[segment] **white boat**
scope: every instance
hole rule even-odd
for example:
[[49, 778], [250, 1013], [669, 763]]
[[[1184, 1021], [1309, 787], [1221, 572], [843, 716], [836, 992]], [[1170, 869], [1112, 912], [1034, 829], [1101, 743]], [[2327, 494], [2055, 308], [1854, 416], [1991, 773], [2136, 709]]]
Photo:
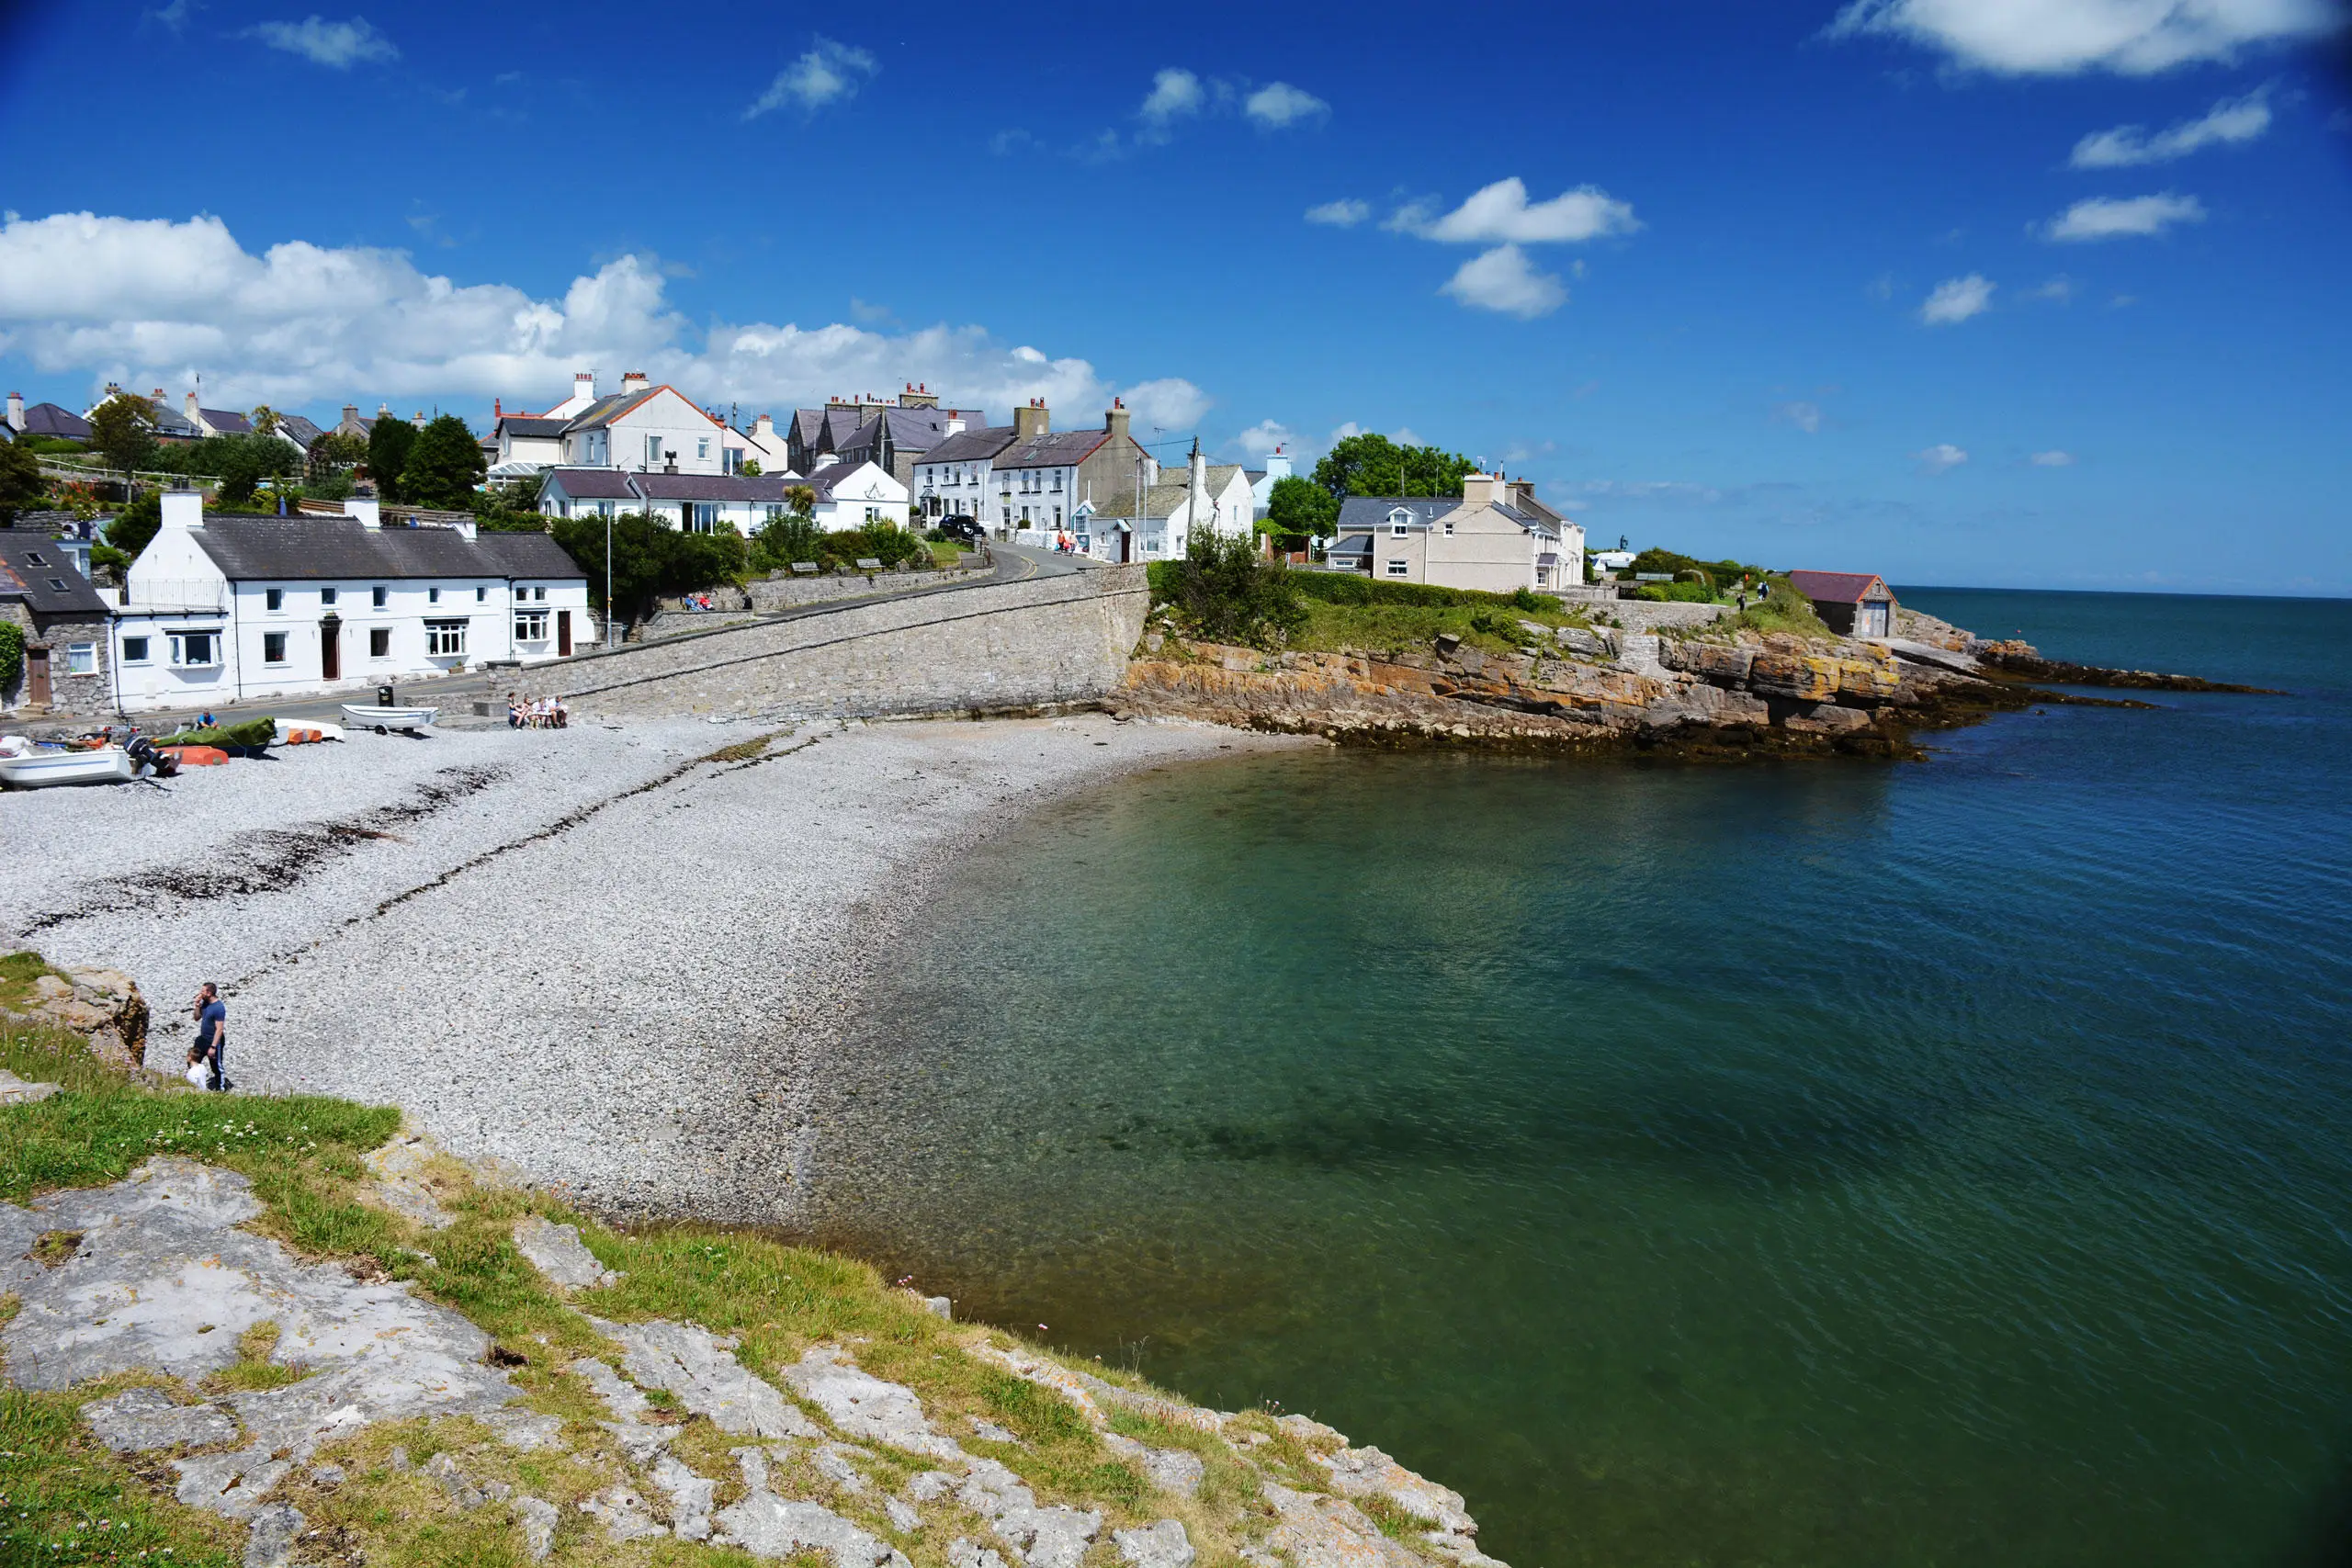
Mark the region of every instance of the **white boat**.
[[40, 750], [11, 756], [0, 756], [0, 784], [14, 788], [36, 788], [63, 785], [130, 782], [137, 777], [138, 766], [121, 747], [107, 746], [93, 750]]
[[278, 718], [276, 722], [276, 745], [288, 745], [333, 740], [339, 741], [344, 739], [344, 729], [340, 726], [322, 721]]
[[393, 730], [413, 732], [432, 726], [437, 718], [438, 707], [384, 706], [369, 705], [345, 704], [339, 705], [346, 719], [355, 725], [382, 735]]

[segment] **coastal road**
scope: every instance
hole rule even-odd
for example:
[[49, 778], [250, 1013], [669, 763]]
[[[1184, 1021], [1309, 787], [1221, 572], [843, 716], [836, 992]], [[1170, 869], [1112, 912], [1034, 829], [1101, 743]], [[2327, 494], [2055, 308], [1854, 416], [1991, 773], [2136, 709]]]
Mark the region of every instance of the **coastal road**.
[[[989, 574], [898, 593], [865, 594], [804, 605], [729, 623], [701, 636], [754, 625], [834, 614], [875, 604], [1049, 576], [1069, 575], [1094, 566], [1053, 551], [997, 543], [989, 547], [996, 570]], [[342, 704], [372, 702], [373, 684], [346, 687], [331, 693], [250, 699], [199, 707], [141, 711], [132, 719], [150, 733], [169, 733], [208, 711], [225, 723], [264, 715], [292, 720], [343, 723]], [[401, 705], [439, 706], [443, 727], [494, 726], [498, 720], [475, 717], [471, 705], [478, 701], [495, 701], [506, 691], [528, 687], [531, 667], [470, 671], [447, 676], [401, 678], [393, 682]], [[579, 657], [604, 657], [604, 651], [591, 649]]]

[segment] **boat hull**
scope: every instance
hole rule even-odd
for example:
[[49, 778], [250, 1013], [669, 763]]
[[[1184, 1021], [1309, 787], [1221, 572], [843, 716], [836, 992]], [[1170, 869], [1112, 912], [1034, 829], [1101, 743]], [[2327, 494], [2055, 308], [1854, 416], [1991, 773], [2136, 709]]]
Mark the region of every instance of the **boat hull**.
[[380, 706], [346, 704], [341, 705], [341, 710], [351, 724], [382, 734], [394, 730], [413, 732], [429, 728], [437, 720], [438, 707]]
[[0, 786], [23, 789], [130, 782], [137, 776], [137, 765], [121, 748], [108, 747], [97, 750], [31, 753], [24, 756], [0, 758]]

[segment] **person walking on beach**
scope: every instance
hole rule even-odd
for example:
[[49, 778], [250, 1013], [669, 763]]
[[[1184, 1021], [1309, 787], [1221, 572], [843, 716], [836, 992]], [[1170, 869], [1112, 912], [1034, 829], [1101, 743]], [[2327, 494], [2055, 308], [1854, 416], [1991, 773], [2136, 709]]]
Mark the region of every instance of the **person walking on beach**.
[[211, 1089], [224, 1092], [232, 1087], [225, 1074], [225, 1005], [220, 999], [216, 983], [208, 981], [201, 986], [195, 1000], [192, 1011], [198, 1025], [196, 1048], [209, 1064], [211, 1070]]

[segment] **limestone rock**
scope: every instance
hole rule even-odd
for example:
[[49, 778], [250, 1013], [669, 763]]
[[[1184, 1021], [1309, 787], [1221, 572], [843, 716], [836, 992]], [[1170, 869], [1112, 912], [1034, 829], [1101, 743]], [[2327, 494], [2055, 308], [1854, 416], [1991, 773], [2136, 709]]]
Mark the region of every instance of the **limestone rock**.
[[584, 1358], [571, 1362], [566, 1370], [588, 1382], [601, 1401], [619, 1422], [633, 1423], [651, 1410], [650, 1404], [638, 1388], [622, 1378], [604, 1361]]
[[1871, 726], [1870, 716], [1860, 710], [1822, 702], [1803, 714], [1792, 716], [1786, 722], [1786, 728], [1802, 733], [1842, 734], [1866, 729]]
[[914, 1506], [896, 1497], [885, 1497], [883, 1505], [885, 1512], [897, 1530], [903, 1534], [918, 1533], [922, 1528], [922, 1517]]
[[786, 1381], [823, 1412], [842, 1431], [913, 1452], [951, 1459], [962, 1456], [959, 1444], [930, 1428], [919, 1399], [911, 1390], [874, 1377], [851, 1364], [836, 1348], [811, 1346], [800, 1361], [785, 1372]]
[[627, 1485], [616, 1485], [579, 1504], [580, 1510], [599, 1520], [610, 1540], [616, 1543], [668, 1536], [671, 1532], [652, 1517], [643, 1497]]
[[811, 1454], [812, 1465], [821, 1476], [837, 1490], [854, 1495], [866, 1489], [870, 1483], [850, 1461], [847, 1450], [838, 1444], [824, 1444]]
[[1204, 1464], [1197, 1455], [1181, 1449], [1156, 1449], [1107, 1430], [1102, 1436], [1102, 1442], [1114, 1453], [1136, 1463], [1152, 1483], [1162, 1490], [1186, 1495], [1196, 1495], [1204, 1475]]
[[1261, 1495], [1275, 1508], [1279, 1521], [1267, 1543], [1288, 1559], [1294, 1568], [1422, 1568], [1422, 1560], [1408, 1548], [1385, 1536], [1353, 1504], [1339, 1497], [1318, 1497], [1295, 1492], [1270, 1480], [1261, 1483]]
[[906, 1488], [908, 1496], [919, 1503], [933, 1502], [952, 1493], [957, 1485], [956, 1477], [944, 1472], [933, 1470], [920, 1472], [910, 1479]]
[[66, 969], [63, 976], [45, 975], [35, 979], [29, 1008], [17, 1017], [85, 1035], [92, 1054], [125, 1073], [135, 1071], [142, 1064], [151, 1018], [149, 1006], [129, 976], [119, 971], [90, 966]]
[[1692, 639], [1663, 641], [1659, 657], [1667, 668], [1692, 674], [1714, 682], [1736, 685], [1747, 682], [1756, 656], [1753, 650], [1743, 647]]
[[479, 1417], [503, 1445], [524, 1451], [564, 1447], [560, 1437], [563, 1418], [558, 1416], [517, 1410], [502, 1410]]
[[757, 1556], [782, 1559], [800, 1551], [814, 1550], [828, 1552], [835, 1568], [876, 1568], [888, 1562], [895, 1568], [905, 1563], [904, 1556], [842, 1517], [813, 1503], [783, 1500], [767, 1492], [755, 1492], [717, 1514], [718, 1544], [736, 1546]]
[[994, 1460], [972, 1460], [967, 1476], [958, 1490], [958, 1501], [989, 1520], [999, 1536], [1013, 1547], [1029, 1568], [1076, 1568], [1102, 1528], [1101, 1514], [1060, 1505], [1039, 1507], [1032, 1492], [1014, 1473]]
[[139, 1452], [176, 1446], [205, 1447], [234, 1440], [241, 1431], [232, 1415], [210, 1403], [184, 1406], [175, 1403], [158, 1388], [140, 1387], [82, 1407], [82, 1415], [106, 1447], [119, 1452]]
[[0, 1105], [29, 1104], [45, 1100], [59, 1092], [59, 1086], [49, 1083], [29, 1082], [4, 1070], [0, 1070]]
[[1408, 1512], [1429, 1521], [1439, 1532], [1449, 1535], [1474, 1536], [1477, 1527], [1469, 1515], [1461, 1495], [1408, 1471], [1377, 1448], [1346, 1448], [1330, 1456], [1316, 1455], [1317, 1462], [1329, 1470], [1334, 1489], [1345, 1496], [1383, 1495]]
[[481, 1506], [485, 1500], [485, 1495], [461, 1469], [450, 1453], [438, 1453], [424, 1466], [422, 1473], [434, 1480], [447, 1496], [460, 1507], [470, 1509]]
[[544, 1561], [550, 1553], [560, 1514], [554, 1504], [535, 1496], [525, 1495], [516, 1499], [514, 1507], [524, 1535], [527, 1556], [533, 1561]]
[[1010, 1568], [1001, 1555], [991, 1549], [982, 1547], [967, 1538], [959, 1538], [951, 1543], [948, 1552], [949, 1568]]
[[426, 1164], [437, 1151], [425, 1139], [401, 1136], [367, 1155], [363, 1162], [375, 1176], [374, 1195], [388, 1208], [426, 1229], [443, 1229], [455, 1218], [442, 1209], [425, 1178]]
[[304, 1515], [290, 1506], [280, 1505], [261, 1510], [252, 1517], [243, 1561], [246, 1568], [281, 1568], [288, 1562], [293, 1541], [308, 1522]]
[[1018, 1446], [1021, 1440], [1015, 1433], [997, 1423], [976, 1416], [968, 1418], [975, 1437], [989, 1442]]
[[1113, 1531], [1113, 1539], [1122, 1561], [1135, 1568], [1192, 1568], [1196, 1555], [1181, 1521], [1164, 1518], [1149, 1526]]
[[606, 1331], [625, 1348], [624, 1369], [640, 1384], [673, 1393], [686, 1410], [707, 1416], [724, 1432], [765, 1438], [816, 1437], [820, 1435], [808, 1417], [786, 1401], [777, 1390], [742, 1368], [732, 1356], [735, 1341], [712, 1335], [695, 1325], [657, 1321], [646, 1324], [610, 1327]]
[[576, 1225], [556, 1224], [535, 1213], [517, 1221], [514, 1234], [517, 1248], [550, 1282], [567, 1290], [607, 1286], [616, 1282], [621, 1275], [605, 1269], [582, 1243]]
[[712, 1534], [710, 1517], [716, 1495], [716, 1483], [699, 1475], [673, 1455], [663, 1453], [648, 1470], [654, 1486], [664, 1494], [670, 1501], [673, 1533], [683, 1540], [702, 1540]]

